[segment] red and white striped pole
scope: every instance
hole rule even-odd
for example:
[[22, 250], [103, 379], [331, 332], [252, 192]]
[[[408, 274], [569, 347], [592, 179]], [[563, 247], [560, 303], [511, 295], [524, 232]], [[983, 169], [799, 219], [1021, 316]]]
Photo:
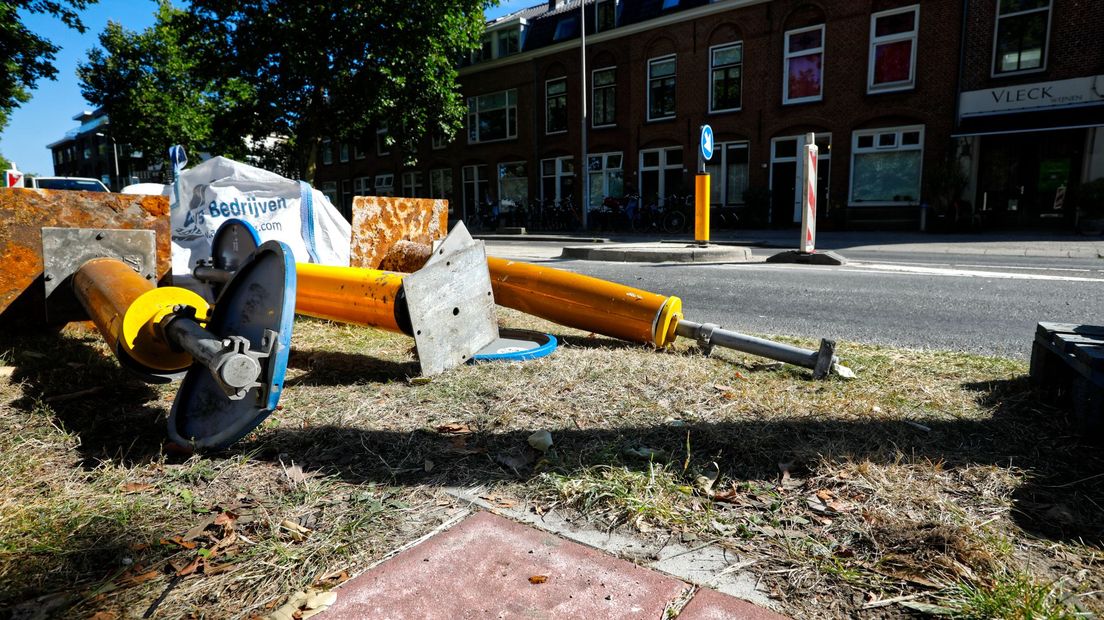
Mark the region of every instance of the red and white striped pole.
[[814, 133], [808, 133], [806, 137], [804, 174], [803, 185], [802, 240], [799, 247], [801, 253], [815, 253], [817, 182], [818, 146], [816, 146]]

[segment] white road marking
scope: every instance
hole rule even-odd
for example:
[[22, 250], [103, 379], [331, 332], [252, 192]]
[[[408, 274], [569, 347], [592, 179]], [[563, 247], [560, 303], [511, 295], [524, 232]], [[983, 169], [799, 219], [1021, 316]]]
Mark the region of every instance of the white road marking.
[[876, 264], [869, 263], [851, 263], [852, 267], [861, 267], [878, 272], [889, 272], [950, 277], [971, 277], [997, 279], [1024, 280], [1036, 280], [1104, 283], [1104, 278], [1091, 278], [1071, 276], [991, 271], [914, 266], [910, 265]]

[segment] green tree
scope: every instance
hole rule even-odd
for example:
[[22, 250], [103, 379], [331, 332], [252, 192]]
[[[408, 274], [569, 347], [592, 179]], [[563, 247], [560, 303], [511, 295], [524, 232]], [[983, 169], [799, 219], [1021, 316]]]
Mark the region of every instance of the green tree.
[[465, 111], [456, 90], [457, 60], [473, 48], [482, 34], [484, 0], [325, 0], [285, 2], [266, 0], [191, 0], [189, 38], [202, 52], [201, 72], [221, 84], [238, 83], [252, 95], [238, 98], [231, 113], [215, 121], [230, 135], [278, 136], [289, 154], [292, 170], [312, 182], [320, 145], [324, 137], [370, 143], [380, 122], [389, 125], [389, 139], [400, 152], [412, 154], [418, 142], [432, 130], [453, 135], [460, 126]]
[[182, 28], [187, 14], [162, 0], [157, 10], [155, 24], [141, 32], [131, 31], [112, 21], [99, 37], [100, 47], [89, 51], [87, 61], [78, 66], [82, 96], [107, 112], [115, 139], [147, 154], [150, 158], [165, 160], [169, 145], [182, 144], [190, 151], [206, 150], [240, 158], [247, 152], [241, 135], [217, 131], [218, 118], [231, 115], [240, 102], [250, 100], [250, 89], [237, 79], [217, 80], [204, 76], [199, 69], [201, 52], [188, 38]]
[[41, 78], [54, 79], [57, 71], [53, 63], [60, 48], [48, 40], [30, 31], [21, 20], [20, 13], [47, 14], [56, 17], [69, 27], [83, 33], [85, 28], [77, 13], [97, 0], [6, 0], [0, 3], [0, 87], [0, 128], [6, 126], [11, 112], [20, 105], [30, 99], [30, 91], [34, 89]]

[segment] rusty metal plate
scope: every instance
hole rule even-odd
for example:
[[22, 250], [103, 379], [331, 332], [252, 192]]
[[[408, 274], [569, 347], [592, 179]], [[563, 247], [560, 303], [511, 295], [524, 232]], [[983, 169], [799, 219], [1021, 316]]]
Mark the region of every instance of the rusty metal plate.
[[153, 230], [156, 235], [157, 279], [167, 278], [171, 265], [171, 254], [168, 198], [163, 196], [143, 196], [108, 193], [56, 190], [1, 188], [0, 193], [0, 323], [44, 324], [44, 291], [41, 228], [48, 227]]
[[351, 266], [378, 270], [394, 244], [401, 240], [427, 245], [446, 236], [448, 229], [448, 201], [443, 199], [426, 199], [397, 197], [357, 196], [353, 202]]

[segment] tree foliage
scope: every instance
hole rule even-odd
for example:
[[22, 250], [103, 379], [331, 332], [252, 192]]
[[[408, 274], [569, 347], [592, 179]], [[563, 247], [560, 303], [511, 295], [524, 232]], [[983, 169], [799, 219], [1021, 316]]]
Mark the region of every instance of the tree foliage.
[[77, 13], [97, 0], [6, 0], [0, 3], [0, 87], [0, 127], [6, 126], [11, 112], [17, 107], [30, 99], [30, 91], [34, 89], [41, 78], [54, 79], [57, 71], [53, 63], [59, 47], [47, 39], [30, 31], [21, 20], [20, 13], [43, 14], [51, 15], [59, 19], [67, 26], [83, 33], [85, 28]]
[[78, 67], [82, 95], [90, 102], [105, 109], [111, 121], [111, 130], [117, 142], [129, 144], [156, 160], [165, 158], [169, 145], [182, 144], [189, 150], [213, 150], [221, 154], [240, 157], [245, 153], [243, 139], [216, 130], [218, 118], [231, 114], [238, 104], [250, 98], [250, 90], [239, 81], [231, 79], [221, 81], [200, 71], [200, 51], [183, 32], [186, 14], [163, 0], [157, 10], [155, 24], [141, 32], [131, 31], [111, 21], [99, 37], [100, 47], [89, 51], [87, 60]]
[[420, 139], [433, 130], [452, 135], [461, 124], [464, 109], [456, 92], [457, 60], [476, 45], [482, 32], [484, 0], [324, 0], [284, 2], [269, 0], [192, 0], [190, 12], [191, 39], [201, 46], [201, 73], [221, 77], [219, 83], [239, 81], [252, 95], [238, 100], [230, 118], [222, 119], [224, 130], [242, 135], [286, 137], [294, 168], [307, 179], [312, 179], [319, 146], [324, 137], [369, 143], [379, 123], [387, 123], [391, 141], [401, 152], [412, 153]]

